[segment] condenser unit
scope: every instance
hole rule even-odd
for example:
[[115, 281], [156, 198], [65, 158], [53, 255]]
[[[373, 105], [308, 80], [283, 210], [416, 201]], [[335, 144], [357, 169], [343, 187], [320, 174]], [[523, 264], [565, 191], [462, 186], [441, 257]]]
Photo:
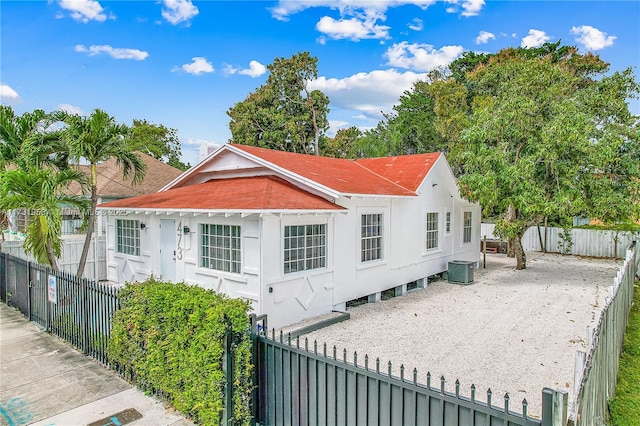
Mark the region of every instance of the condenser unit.
[[450, 283], [463, 284], [471, 284], [474, 280], [474, 262], [470, 261], [465, 261], [456, 260], [448, 262], [448, 280]]

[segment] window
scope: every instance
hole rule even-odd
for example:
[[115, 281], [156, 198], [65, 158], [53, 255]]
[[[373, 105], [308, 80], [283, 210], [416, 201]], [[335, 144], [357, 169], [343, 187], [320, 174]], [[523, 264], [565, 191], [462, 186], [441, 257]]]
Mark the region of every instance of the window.
[[240, 236], [241, 230], [240, 226], [223, 225], [205, 224], [201, 224], [201, 243], [200, 266], [206, 268], [235, 273], [240, 273], [241, 269], [241, 240]]
[[382, 214], [366, 214], [361, 216], [361, 261], [364, 262], [380, 259], [382, 258]]
[[463, 225], [463, 243], [470, 243], [472, 239], [472, 212], [464, 212]]
[[431, 212], [427, 213], [426, 228], [426, 250], [438, 249], [438, 212]]
[[446, 219], [445, 230], [446, 234], [450, 234], [451, 232], [451, 212], [446, 212]]
[[284, 231], [284, 274], [307, 270], [326, 267], [326, 224], [316, 224], [314, 225], [285, 226]]
[[116, 252], [136, 256], [140, 256], [140, 222], [137, 220], [130, 220], [116, 219]]

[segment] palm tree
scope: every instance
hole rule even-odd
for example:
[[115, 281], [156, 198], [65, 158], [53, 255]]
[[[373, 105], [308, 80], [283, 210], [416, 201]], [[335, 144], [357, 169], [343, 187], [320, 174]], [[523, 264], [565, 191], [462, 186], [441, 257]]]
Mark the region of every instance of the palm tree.
[[25, 252], [32, 254], [39, 263], [50, 265], [54, 270], [59, 271], [56, 259], [61, 253], [61, 227], [64, 208], [76, 209], [85, 214], [89, 207], [89, 200], [82, 196], [67, 195], [63, 192], [72, 182], [86, 182], [86, 178], [81, 172], [71, 169], [58, 170], [54, 167], [31, 167], [27, 170], [19, 169], [6, 171], [0, 174], [0, 209], [4, 210], [27, 209], [34, 219], [27, 226], [24, 246]]
[[[40, 167], [45, 164], [54, 165], [60, 169], [66, 168], [68, 156], [61, 135], [60, 129], [55, 126], [56, 118], [40, 109], [17, 116], [10, 106], [0, 105], [0, 173], [10, 168], [26, 170], [35, 167]], [[0, 209], [0, 226], [9, 226], [9, 220], [5, 210]]]
[[69, 149], [70, 161], [78, 164], [82, 162], [88, 163], [90, 167], [89, 185], [91, 192], [91, 200], [85, 241], [78, 268], [77, 276], [82, 276], [86, 261], [94, 228], [96, 207], [98, 198], [97, 193], [97, 165], [113, 157], [122, 169], [125, 179], [131, 176], [133, 184], [139, 183], [143, 178], [145, 171], [145, 164], [129, 142], [130, 138], [130, 129], [125, 125], [116, 123], [115, 119], [100, 109], [95, 109], [88, 118], [77, 115], [71, 115], [61, 111], [54, 114], [55, 118], [64, 122], [69, 126], [65, 129], [64, 136]]
[[57, 119], [55, 115], [46, 113], [42, 110], [36, 110], [17, 116], [10, 106], [0, 105], [0, 171], [10, 166], [26, 169], [35, 165], [52, 164], [61, 169], [67, 166], [67, 150], [61, 137], [61, 129], [56, 127]]

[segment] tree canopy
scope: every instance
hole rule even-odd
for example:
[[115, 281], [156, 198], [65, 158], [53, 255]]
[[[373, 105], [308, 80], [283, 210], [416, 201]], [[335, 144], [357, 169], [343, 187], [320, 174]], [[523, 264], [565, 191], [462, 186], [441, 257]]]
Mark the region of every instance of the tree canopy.
[[320, 154], [320, 141], [329, 126], [327, 117], [329, 110], [329, 98], [319, 90], [308, 90], [308, 83], [317, 78], [317, 59], [306, 52], [300, 52], [288, 58], [276, 58], [273, 63], [267, 66], [270, 73], [266, 83], [251, 93], [242, 101], [236, 104], [226, 112], [231, 119], [229, 126], [232, 136], [232, 142], [236, 143], [294, 152]]
[[177, 130], [172, 128], [168, 128], [162, 124], [158, 125], [147, 122], [147, 120], [134, 119], [131, 129], [130, 142], [133, 149], [149, 155], [154, 158], [162, 161], [169, 165], [184, 171], [191, 167], [190, 164], [182, 162], [180, 158], [182, 154], [180, 142], [177, 135]]

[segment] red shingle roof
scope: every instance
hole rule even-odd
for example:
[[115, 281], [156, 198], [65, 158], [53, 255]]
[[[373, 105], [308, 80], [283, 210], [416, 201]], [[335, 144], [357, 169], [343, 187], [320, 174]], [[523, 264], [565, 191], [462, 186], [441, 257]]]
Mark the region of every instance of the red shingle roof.
[[389, 157], [360, 159], [356, 160], [357, 163], [385, 178], [399, 185], [412, 191], [416, 191], [435, 162], [442, 154], [438, 152], [430, 153]]
[[248, 177], [212, 180], [204, 183], [172, 189], [166, 191], [104, 203], [98, 207], [105, 208], [173, 209], [190, 210], [344, 210], [344, 208], [298, 188], [280, 178], [273, 176]]
[[[358, 161], [279, 151], [236, 144], [230, 145], [284, 169], [337, 191], [346, 194], [405, 196], [415, 196], [415, 182], [418, 178], [420, 183], [433, 163], [426, 164], [424, 159], [412, 159], [408, 156], [388, 157], [376, 159], [375, 169], [371, 169]], [[392, 163], [394, 172], [390, 172], [383, 166], [385, 161]], [[417, 165], [421, 163], [424, 170], [417, 170]], [[406, 166], [408, 171], [402, 172]], [[415, 172], [419, 176], [411, 176]]]

